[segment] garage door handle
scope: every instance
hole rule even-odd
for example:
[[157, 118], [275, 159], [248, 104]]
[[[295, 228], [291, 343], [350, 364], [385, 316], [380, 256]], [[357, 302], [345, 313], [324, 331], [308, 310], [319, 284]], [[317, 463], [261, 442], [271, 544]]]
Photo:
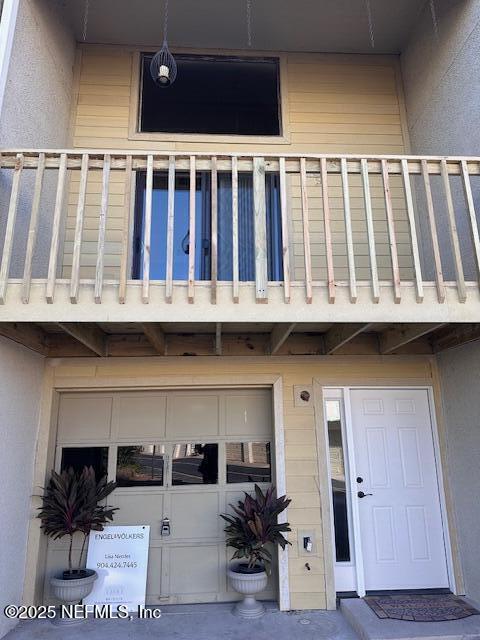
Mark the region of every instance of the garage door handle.
[[372, 496], [374, 494], [370, 493], [364, 493], [363, 491], [359, 491], [357, 494], [358, 498], [364, 498], [368, 496]]

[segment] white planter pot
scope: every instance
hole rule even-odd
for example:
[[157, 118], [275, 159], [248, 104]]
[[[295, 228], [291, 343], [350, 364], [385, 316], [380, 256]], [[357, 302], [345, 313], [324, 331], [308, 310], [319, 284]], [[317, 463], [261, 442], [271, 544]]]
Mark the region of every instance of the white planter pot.
[[234, 614], [244, 618], [255, 618], [260, 617], [266, 612], [263, 604], [255, 599], [255, 595], [265, 590], [268, 583], [268, 577], [265, 571], [250, 574], [240, 573], [235, 570], [239, 563], [231, 565], [227, 572], [232, 588], [238, 593], [244, 595], [244, 599], [236, 604], [233, 610]]
[[[51, 591], [53, 596], [64, 604], [69, 605], [74, 605], [79, 603], [90, 594], [93, 588], [94, 584], [98, 577], [97, 573], [94, 571], [92, 575], [77, 579], [67, 580], [60, 578], [51, 578], [50, 583]], [[57, 623], [68, 623], [81, 622], [82, 619], [56, 618]]]

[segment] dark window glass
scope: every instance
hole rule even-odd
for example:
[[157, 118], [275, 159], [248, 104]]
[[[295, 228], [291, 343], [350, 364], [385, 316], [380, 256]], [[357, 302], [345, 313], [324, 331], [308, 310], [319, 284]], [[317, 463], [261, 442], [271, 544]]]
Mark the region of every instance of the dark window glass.
[[163, 486], [164, 480], [164, 446], [158, 445], [141, 445], [137, 446], [118, 446], [117, 461], [116, 480], [119, 487], [146, 486]]
[[251, 135], [260, 136], [265, 135], [280, 136], [278, 60], [273, 59], [250, 59], [176, 55], [178, 74], [175, 82], [167, 88], [160, 88], [153, 81], [150, 74], [151, 55], [145, 54], [142, 58], [142, 79], [141, 88], [140, 131], [145, 132]]
[[172, 464], [172, 484], [175, 486], [197, 484], [216, 484], [218, 480], [218, 444], [174, 444]]
[[336, 557], [337, 562], [349, 562], [351, 558], [350, 553], [346, 483], [346, 477], [344, 457], [344, 449], [342, 435], [340, 401], [336, 400], [327, 400], [326, 405], [329, 445], [329, 451], [331, 475], [333, 502]]
[[226, 443], [226, 450], [227, 474], [227, 483], [271, 482], [271, 466], [270, 443], [246, 442], [240, 443]]
[[70, 447], [62, 449], [61, 467], [61, 471], [73, 468], [75, 472], [80, 473], [84, 467], [93, 467], [97, 480], [107, 475], [108, 471], [108, 447]]

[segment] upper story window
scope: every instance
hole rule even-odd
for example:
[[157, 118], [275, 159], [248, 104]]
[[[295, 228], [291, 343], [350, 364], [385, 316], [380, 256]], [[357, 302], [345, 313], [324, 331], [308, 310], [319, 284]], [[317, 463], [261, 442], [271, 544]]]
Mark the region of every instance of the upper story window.
[[141, 59], [141, 92], [139, 125], [140, 132], [153, 133], [221, 134], [234, 135], [281, 136], [279, 76], [279, 65], [277, 59], [238, 58], [177, 55], [178, 74], [175, 83], [166, 89], [157, 87], [151, 77], [149, 70], [152, 54], [142, 54]]

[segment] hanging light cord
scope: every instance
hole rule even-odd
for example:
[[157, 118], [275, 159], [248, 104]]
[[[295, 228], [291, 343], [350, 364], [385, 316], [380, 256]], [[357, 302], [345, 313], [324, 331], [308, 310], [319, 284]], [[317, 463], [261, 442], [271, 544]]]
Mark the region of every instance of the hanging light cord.
[[430, 9], [432, 17], [434, 32], [437, 39], [439, 38], [439, 25], [437, 13], [435, 4], [435, 0], [430, 0]]
[[169, 0], [165, 0], [164, 17], [164, 38], [163, 40], [164, 44], [167, 43], [168, 26], [169, 12]]
[[368, 20], [369, 30], [370, 40], [372, 49], [375, 48], [375, 41], [374, 26], [370, 0], [365, 0]]
[[248, 46], [251, 47], [252, 45], [252, 22], [251, 18], [252, 4], [252, 0], [247, 0], [246, 6], [247, 16], [247, 36]]
[[87, 38], [88, 21], [89, 17], [89, 0], [85, 0], [84, 20], [83, 23], [83, 41], [85, 42]]

